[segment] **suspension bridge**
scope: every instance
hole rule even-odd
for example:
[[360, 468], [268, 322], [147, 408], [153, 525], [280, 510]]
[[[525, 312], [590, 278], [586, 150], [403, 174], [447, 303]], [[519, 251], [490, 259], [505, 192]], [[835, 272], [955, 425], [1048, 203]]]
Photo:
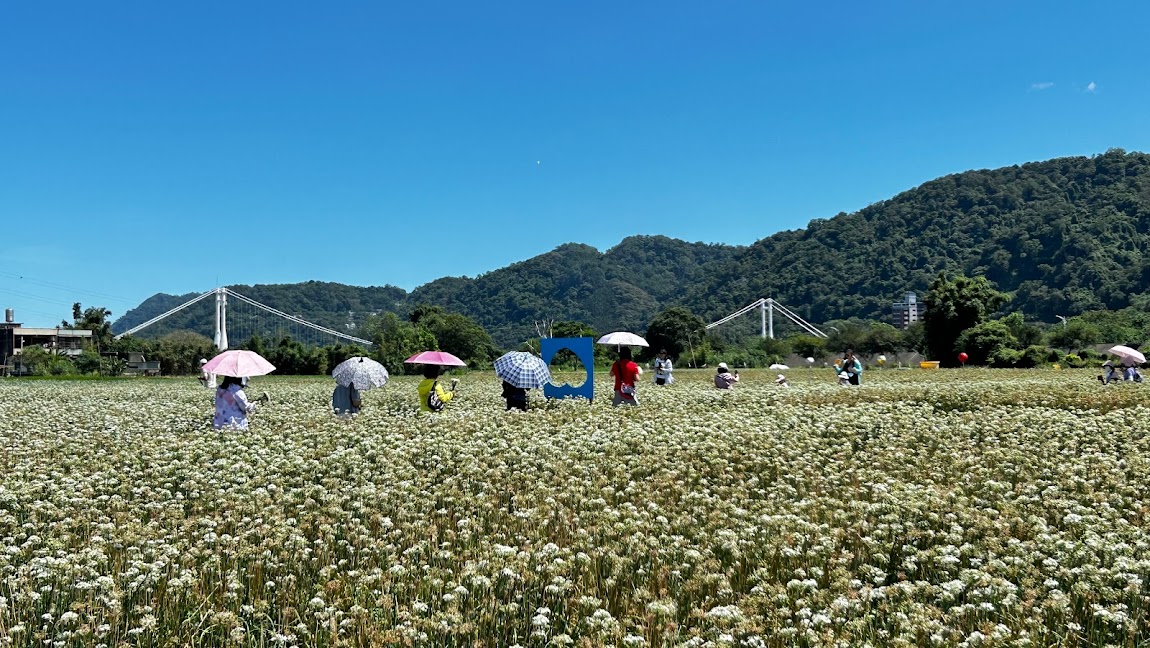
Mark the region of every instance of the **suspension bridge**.
[[[338, 330], [309, 321], [298, 315], [290, 314], [252, 299], [226, 287], [219, 287], [208, 291], [115, 336], [117, 340], [125, 336], [136, 334], [182, 312], [196, 311], [197, 321], [202, 321], [207, 314], [203, 309], [212, 308], [214, 326], [211, 337], [218, 349], [223, 350], [229, 348], [229, 340], [247, 340], [257, 335], [272, 340], [289, 337], [308, 345], [321, 346], [336, 343], [355, 344], [368, 348], [374, 348], [374, 343], [345, 331]], [[784, 305], [771, 298], [762, 298], [706, 326], [706, 330], [711, 330], [758, 310], [760, 315], [762, 338], [774, 338], [776, 313], [814, 337], [827, 338], [825, 333]], [[355, 326], [349, 322], [345, 326]]]
[[197, 296], [184, 303], [115, 336], [117, 340], [125, 336], [135, 334], [181, 313], [190, 313], [202, 316], [208, 315], [204, 310], [209, 306], [214, 307], [214, 322], [213, 341], [219, 350], [226, 350], [229, 346], [229, 337], [233, 340], [246, 340], [257, 335], [272, 339], [290, 337], [307, 345], [320, 346], [336, 343], [352, 343], [368, 348], [375, 346], [371, 341], [328, 327], [317, 324], [266, 305], [225, 287], [218, 287]]
[[774, 317], [777, 312], [791, 322], [810, 335], [821, 338], [828, 338], [826, 334], [782, 304], [771, 298], [761, 298], [741, 309], [705, 326], [708, 331], [759, 309], [761, 320], [761, 337], [774, 339]]

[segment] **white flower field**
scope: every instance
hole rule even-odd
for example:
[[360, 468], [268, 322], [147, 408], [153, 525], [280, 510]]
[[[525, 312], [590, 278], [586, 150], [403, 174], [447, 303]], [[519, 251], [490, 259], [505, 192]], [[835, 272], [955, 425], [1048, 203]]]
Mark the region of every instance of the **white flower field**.
[[441, 416], [418, 414], [413, 377], [364, 394], [365, 412], [350, 422], [329, 416], [330, 379], [257, 378], [248, 392], [268, 391], [273, 400], [253, 417], [250, 432], [211, 430], [211, 394], [191, 378], [109, 381], [0, 380], [0, 645], [5, 646], [908, 646], [1133, 646], [1150, 644], [1150, 391], [1139, 385], [1102, 386], [1085, 371], [866, 371], [862, 388], [839, 388], [830, 371], [793, 371], [790, 390], [773, 386], [774, 374], [747, 372], [731, 394], [710, 388], [711, 373], [681, 371], [671, 387], [641, 386], [639, 408], [611, 409], [607, 377], [598, 377], [597, 400], [546, 403], [534, 392], [531, 411], [505, 413], [497, 380], [490, 374], [463, 375], [458, 397]]

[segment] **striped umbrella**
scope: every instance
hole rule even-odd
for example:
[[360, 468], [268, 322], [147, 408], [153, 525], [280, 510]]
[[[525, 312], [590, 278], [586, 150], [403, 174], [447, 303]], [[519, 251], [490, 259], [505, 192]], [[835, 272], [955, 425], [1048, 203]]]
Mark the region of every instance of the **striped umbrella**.
[[524, 352], [510, 352], [495, 360], [494, 365], [496, 376], [516, 387], [526, 389], [540, 388], [551, 382], [551, 377], [549, 367], [542, 359], [532, 354]]

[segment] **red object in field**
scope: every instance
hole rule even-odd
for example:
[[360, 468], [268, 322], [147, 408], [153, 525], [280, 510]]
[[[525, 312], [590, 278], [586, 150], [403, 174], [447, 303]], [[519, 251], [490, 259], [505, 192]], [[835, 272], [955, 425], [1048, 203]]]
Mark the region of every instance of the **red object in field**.
[[958, 360], [961, 361], [959, 362], [964, 364], [968, 359], [969, 358], [968, 354], [964, 352], [960, 352], [958, 355]]

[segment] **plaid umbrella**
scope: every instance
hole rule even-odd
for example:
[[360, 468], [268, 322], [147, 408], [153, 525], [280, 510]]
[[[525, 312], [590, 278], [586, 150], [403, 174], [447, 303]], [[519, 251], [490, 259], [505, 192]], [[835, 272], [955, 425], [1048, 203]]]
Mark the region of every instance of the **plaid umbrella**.
[[358, 390], [367, 390], [385, 385], [389, 379], [389, 375], [385, 367], [378, 362], [370, 358], [355, 356], [341, 363], [332, 371], [332, 376], [340, 386], [353, 386]]
[[542, 359], [532, 354], [524, 352], [510, 352], [494, 361], [494, 367], [496, 376], [518, 388], [529, 389], [539, 388], [551, 382], [549, 367]]

